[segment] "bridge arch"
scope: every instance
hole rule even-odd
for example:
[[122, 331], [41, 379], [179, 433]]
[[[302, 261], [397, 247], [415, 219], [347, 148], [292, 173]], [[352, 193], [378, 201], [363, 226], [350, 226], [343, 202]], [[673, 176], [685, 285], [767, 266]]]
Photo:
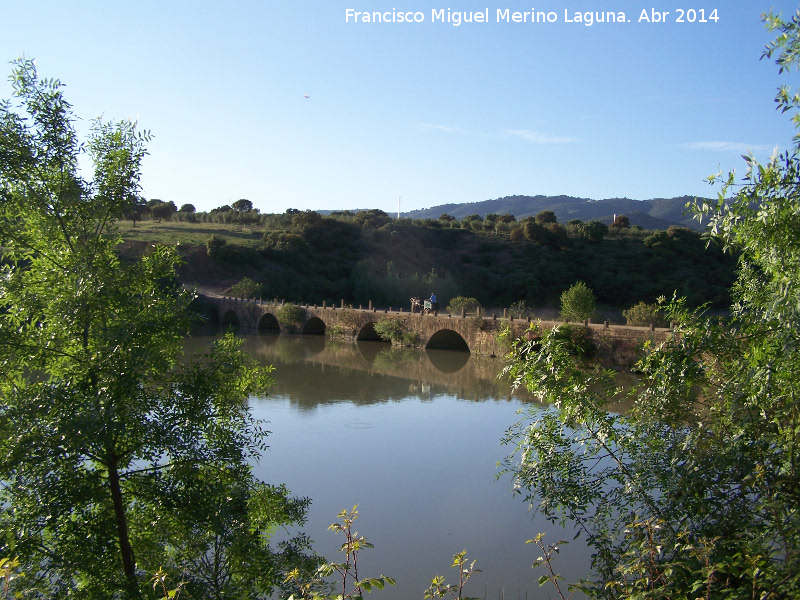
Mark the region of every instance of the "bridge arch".
[[234, 310], [230, 309], [224, 313], [219, 321], [220, 325], [228, 325], [239, 326], [240, 322], [238, 316]]
[[451, 350], [470, 352], [469, 346], [464, 338], [458, 333], [451, 329], [441, 329], [432, 335], [425, 347], [426, 349]]
[[300, 332], [305, 335], [324, 335], [326, 331], [326, 325], [324, 321], [318, 317], [312, 317], [305, 322]]
[[280, 332], [280, 325], [276, 317], [270, 313], [266, 313], [259, 319], [257, 329], [263, 331], [267, 331]]
[[374, 322], [367, 322], [359, 331], [356, 339], [360, 341], [385, 341], [380, 337], [376, 331], [374, 326]]

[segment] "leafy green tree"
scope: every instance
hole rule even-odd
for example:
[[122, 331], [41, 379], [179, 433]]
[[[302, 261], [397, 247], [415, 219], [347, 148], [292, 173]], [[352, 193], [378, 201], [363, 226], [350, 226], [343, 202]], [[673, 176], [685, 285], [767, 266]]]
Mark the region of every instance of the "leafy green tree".
[[191, 214], [196, 212], [196, 209], [194, 205], [189, 203], [184, 203], [180, 208], [178, 212]]
[[[184, 579], [192, 597], [247, 598], [270, 593], [282, 580], [282, 573], [304, 563], [307, 542], [300, 536], [272, 548], [268, 535], [276, 525], [302, 522], [308, 500], [289, 498], [287, 490], [254, 480], [250, 465], [264, 447], [264, 431], [252, 418], [245, 402], [250, 393], [270, 385], [270, 372], [248, 360], [232, 337], [221, 339], [208, 355], [194, 362], [181, 361], [183, 340], [189, 328], [191, 295], [180, 288], [174, 273], [179, 259], [173, 248], [155, 247], [139, 260], [120, 260], [115, 226], [130, 199], [139, 193], [139, 168], [150, 135], [138, 132], [133, 122], [93, 123], [89, 140], [83, 146], [76, 137], [72, 113], [57, 80], [39, 80], [33, 61], [17, 60], [11, 78], [17, 103], [0, 103], [0, 245], [3, 253], [0, 304], [0, 556], [13, 556], [26, 574], [26, 585], [48, 598], [141, 598], [148, 579], [162, 567]], [[85, 147], [95, 169], [92, 182], [79, 175], [78, 158]]]
[[591, 242], [600, 242], [608, 233], [608, 226], [599, 221], [593, 220], [586, 223], [581, 223], [576, 226], [577, 232], [584, 238]]
[[163, 219], [170, 220], [173, 214], [177, 212], [177, 208], [173, 201], [165, 202], [161, 200], [155, 199], [148, 202], [148, 207], [152, 218], [158, 219], [159, 223]]
[[[671, 598], [786, 599], [800, 597], [800, 442], [798, 390], [800, 386], [800, 211], [800, 148], [796, 147], [761, 164], [749, 156], [743, 184], [731, 175], [710, 178], [723, 184], [717, 200], [696, 203], [695, 214], [709, 224], [710, 236], [740, 257], [730, 316], [725, 321], [688, 310], [680, 299], [666, 307], [667, 318], [677, 323], [676, 335], [649, 353], [640, 365], [646, 381], [624, 394], [631, 407], [624, 415], [606, 412], [607, 403], [621, 399], [611, 373], [581, 370], [555, 335], [545, 334], [535, 344], [517, 341], [508, 373], [515, 384], [524, 385], [553, 406], [553, 410], [540, 411], [511, 429], [506, 439], [517, 446], [517, 453], [505, 462], [523, 494], [553, 521], [572, 521], [593, 549], [593, 575], [580, 586], [593, 598]], [[781, 71], [797, 67], [800, 54], [800, 14], [787, 22], [772, 14], [764, 16], [769, 28], [781, 32], [764, 55], [777, 54]], [[800, 99], [781, 87], [776, 101], [783, 112], [798, 110]]]
[[613, 228], [630, 228], [631, 224], [630, 223], [630, 219], [625, 215], [616, 215], [610, 227]]
[[239, 199], [231, 204], [231, 209], [238, 213], [244, 213], [249, 212], [253, 210], [253, 204], [251, 200], [245, 199]]
[[577, 321], [583, 321], [590, 318], [594, 315], [596, 308], [596, 299], [594, 294], [590, 288], [583, 282], [578, 282], [573, 285], [561, 295], [561, 317], [566, 320]]
[[386, 212], [378, 209], [372, 209], [368, 210], [360, 211], [354, 216], [354, 222], [364, 229], [377, 229], [390, 222], [391, 218]]
[[551, 223], [557, 223], [557, 218], [554, 212], [549, 210], [545, 210], [539, 212], [535, 217], [535, 222], [540, 225], [545, 225]]
[[149, 213], [149, 209], [145, 200], [138, 196], [132, 196], [123, 208], [123, 218], [132, 221], [134, 228], [136, 221], [140, 221]]

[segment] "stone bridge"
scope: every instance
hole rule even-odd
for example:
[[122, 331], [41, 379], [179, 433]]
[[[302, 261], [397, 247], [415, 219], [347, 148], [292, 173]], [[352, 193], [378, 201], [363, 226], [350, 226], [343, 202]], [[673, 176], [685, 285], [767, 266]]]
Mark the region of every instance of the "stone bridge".
[[[422, 314], [399, 310], [344, 306], [344, 302], [339, 306], [300, 305], [303, 311], [302, 323], [295, 327], [284, 327], [277, 316], [282, 303], [205, 295], [200, 298], [206, 303], [211, 322], [267, 332], [312, 335], [336, 334], [342, 337], [359, 340], [380, 340], [374, 326], [380, 319], [391, 318], [416, 337], [416, 346], [428, 349], [445, 349], [466, 351], [476, 355], [501, 356], [505, 353], [497, 334], [509, 326], [515, 335], [522, 335], [530, 324], [530, 319], [521, 319], [442, 314]], [[635, 361], [637, 350], [643, 341], [649, 340], [656, 344], [665, 340], [671, 331], [667, 329], [587, 323], [583, 323], [602, 355], [606, 355], [603, 362], [612, 367], [629, 368]], [[540, 327], [551, 328], [562, 323], [551, 321], [539, 321]]]

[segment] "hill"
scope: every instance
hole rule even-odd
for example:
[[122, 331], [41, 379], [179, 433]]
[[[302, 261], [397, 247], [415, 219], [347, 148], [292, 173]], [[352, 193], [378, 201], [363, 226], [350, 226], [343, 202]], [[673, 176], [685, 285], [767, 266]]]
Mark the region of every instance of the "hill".
[[578, 280], [592, 288], [601, 304], [621, 310], [641, 301], [653, 302], [659, 296], [671, 297], [675, 291], [694, 307], [707, 302], [719, 310], [729, 306], [728, 292], [733, 281], [736, 259], [715, 246], [707, 247], [699, 233], [681, 227], [663, 231], [626, 230], [611, 232], [602, 241], [591, 241], [572, 226], [552, 226], [548, 235], [528, 234], [518, 223], [493, 222], [489, 219], [456, 221], [393, 219], [379, 211], [330, 217], [309, 211], [278, 215], [258, 215], [258, 222], [239, 224], [146, 221], [135, 226], [127, 221], [119, 229], [125, 241], [120, 251], [133, 255], [145, 253], [152, 243], [177, 243], [185, 261], [179, 275], [183, 282], [237, 296], [277, 298], [300, 302], [339, 304], [342, 300], [356, 305], [407, 306], [410, 296], [426, 296], [435, 291], [444, 306], [457, 295], [474, 297], [485, 307], [508, 307], [523, 300], [530, 307], [557, 307], [561, 293]]
[[512, 214], [519, 220], [546, 210], [553, 211], [560, 222], [565, 223], [576, 218], [583, 221], [598, 220], [610, 225], [615, 215], [625, 214], [630, 218], [631, 224], [650, 230], [665, 230], [670, 226], [681, 226], [699, 230], [703, 227], [689, 215], [683, 215], [687, 203], [693, 201], [694, 197], [686, 196], [645, 200], [633, 200], [626, 198], [614, 198], [599, 200], [566, 196], [530, 196], [514, 195], [475, 203], [445, 204], [426, 209], [402, 213], [403, 217], [414, 219], [437, 218], [445, 213], [459, 220], [469, 215], [476, 214], [484, 217], [488, 214]]

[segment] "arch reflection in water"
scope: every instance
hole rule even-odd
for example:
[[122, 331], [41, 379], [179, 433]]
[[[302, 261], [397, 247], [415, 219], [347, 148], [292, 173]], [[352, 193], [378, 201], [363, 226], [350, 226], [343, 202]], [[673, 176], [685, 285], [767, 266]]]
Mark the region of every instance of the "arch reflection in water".
[[432, 349], [428, 348], [425, 352], [432, 365], [438, 370], [443, 373], [457, 373], [466, 366], [470, 359], [469, 352]]
[[436, 332], [430, 339], [425, 349], [434, 350], [449, 350], [469, 353], [469, 346], [461, 335], [454, 331], [449, 329], [443, 329]]

